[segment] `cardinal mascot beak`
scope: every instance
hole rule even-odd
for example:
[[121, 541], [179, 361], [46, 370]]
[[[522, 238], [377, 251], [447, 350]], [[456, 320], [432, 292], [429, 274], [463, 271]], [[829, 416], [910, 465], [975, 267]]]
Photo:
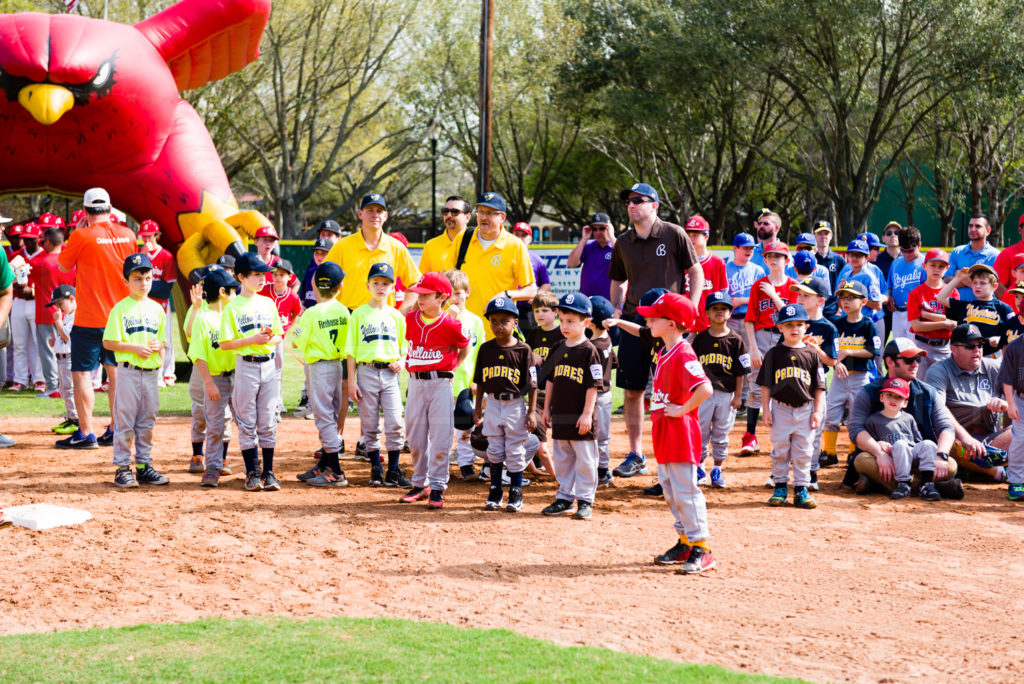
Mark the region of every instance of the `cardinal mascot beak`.
[[68, 111], [74, 106], [74, 95], [68, 90], [58, 85], [42, 83], [30, 85], [21, 89], [18, 99], [20, 104], [41, 124], [48, 126], [54, 124]]

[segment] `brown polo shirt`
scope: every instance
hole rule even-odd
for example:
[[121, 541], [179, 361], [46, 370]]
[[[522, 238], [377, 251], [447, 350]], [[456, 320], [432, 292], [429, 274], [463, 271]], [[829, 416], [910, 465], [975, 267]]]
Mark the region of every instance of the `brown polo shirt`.
[[646, 239], [640, 238], [632, 227], [614, 244], [609, 273], [611, 280], [629, 282], [623, 309], [623, 315], [634, 315], [641, 296], [650, 289], [661, 287], [675, 293], [682, 293], [685, 288], [685, 277], [689, 268], [698, 263], [694, 248], [682, 227], [657, 219]]

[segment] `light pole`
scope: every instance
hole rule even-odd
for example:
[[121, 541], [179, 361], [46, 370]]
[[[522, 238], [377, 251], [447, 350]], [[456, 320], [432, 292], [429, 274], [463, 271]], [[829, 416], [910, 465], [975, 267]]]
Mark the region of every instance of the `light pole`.
[[428, 135], [431, 145], [431, 163], [432, 167], [431, 178], [431, 237], [438, 235], [436, 220], [436, 187], [437, 165], [438, 136], [441, 125], [437, 118], [433, 118], [428, 127]]

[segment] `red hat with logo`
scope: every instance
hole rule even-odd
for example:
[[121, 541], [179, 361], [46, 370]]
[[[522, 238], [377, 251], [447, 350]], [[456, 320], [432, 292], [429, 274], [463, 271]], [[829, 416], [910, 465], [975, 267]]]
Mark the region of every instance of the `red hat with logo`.
[[637, 306], [637, 313], [646, 318], [665, 318], [671, 320], [684, 328], [691, 328], [697, 316], [697, 310], [690, 298], [680, 294], [672, 293], [666, 293], [659, 296], [651, 306]]
[[406, 289], [411, 292], [422, 294], [438, 293], [448, 297], [452, 297], [453, 291], [450, 281], [442, 272], [428, 272], [422, 276], [416, 284]]
[[254, 236], [256, 239], [264, 237], [270, 237], [278, 241], [279, 237], [274, 227], [269, 225], [258, 228]]
[[146, 237], [158, 234], [160, 233], [160, 228], [156, 221], [149, 219], [147, 219], [141, 222], [138, 233], [138, 237]]
[[711, 231], [708, 222], [701, 215], [695, 215], [689, 218], [685, 226], [685, 232], [697, 232], [707, 234]]
[[41, 237], [42, 233], [41, 227], [36, 222], [30, 222], [25, 224], [22, 231], [22, 237], [25, 239], [38, 239]]
[[764, 244], [762, 251], [763, 255], [766, 256], [770, 254], [779, 254], [787, 257], [790, 255], [790, 251], [787, 245], [783, 241], [775, 240]]
[[7, 226], [5, 230], [5, 234], [8, 238], [13, 237], [18, 237], [22, 236], [24, 227], [20, 224], [12, 224]]
[[924, 260], [925, 263], [931, 261], [940, 261], [949, 264], [949, 256], [944, 250], [937, 248], [933, 248], [926, 253]]
[[528, 223], [524, 222], [518, 222], [513, 225], [512, 232], [521, 232], [532, 236], [532, 229]]
[[39, 216], [37, 223], [46, 228], [57, 227], [59, 228], [64, 226], [64, 222], [62, 218], [52, 213], [46, 212]]
[[76, 224], [83, 218], [87, 215], [85, 211], [81, 209], [74, 211], [71, 217], [71, 223]]
[[905, 399], [909, 399], [910, 395], [910, 385], [904, 380], [896, 378], [888, 378], [883, 384], [880, 391], [893, 393]]

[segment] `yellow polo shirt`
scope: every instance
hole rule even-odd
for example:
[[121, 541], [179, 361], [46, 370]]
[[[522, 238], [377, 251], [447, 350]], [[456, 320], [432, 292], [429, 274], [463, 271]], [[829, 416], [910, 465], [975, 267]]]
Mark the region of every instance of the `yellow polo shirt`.
[[[351, 311], [370, 301], [370, 295], [366, 285], [370, 268], [373, 264], [385, 262], [393, 267], [396, 277], [401, 279], [404, 285], [408, 287], [416, 283], [421, 275], [405, 246], [400, 242], [389, 235], [383, 233], [377, 249], [369, 250], [360, 230], [352, 234], [339, 240], [333, 245], [326, 258], [340, 266], [345, 275], [338, 299]], [[393, 306], [395, 300], [393, 292], [387, 303]]]
[[[499, 293], [505, 290], [520, 289], [534, 283], [535, 279], [528, 251], [527, 245], [502, 228], [495, 242], [485, 250], [479, 240], [479, 232], [475, 233], [470, 243], [462, 269], [466, 274], [470, 283], [470, 293], [466, 303], [466, 309], [479, 316], [483, 317], [488, 302]], [[489, 340], [493, 335], [488, 326], [484, 326]]]
[[443, 272], [454, 268], [462, 238], [466, 231], [460, 231], [454, 239], [449, 239], [447, 229], [442, 234], [426, 242], [422, 251], [419, 267], [421, 273], [436, 272]]

